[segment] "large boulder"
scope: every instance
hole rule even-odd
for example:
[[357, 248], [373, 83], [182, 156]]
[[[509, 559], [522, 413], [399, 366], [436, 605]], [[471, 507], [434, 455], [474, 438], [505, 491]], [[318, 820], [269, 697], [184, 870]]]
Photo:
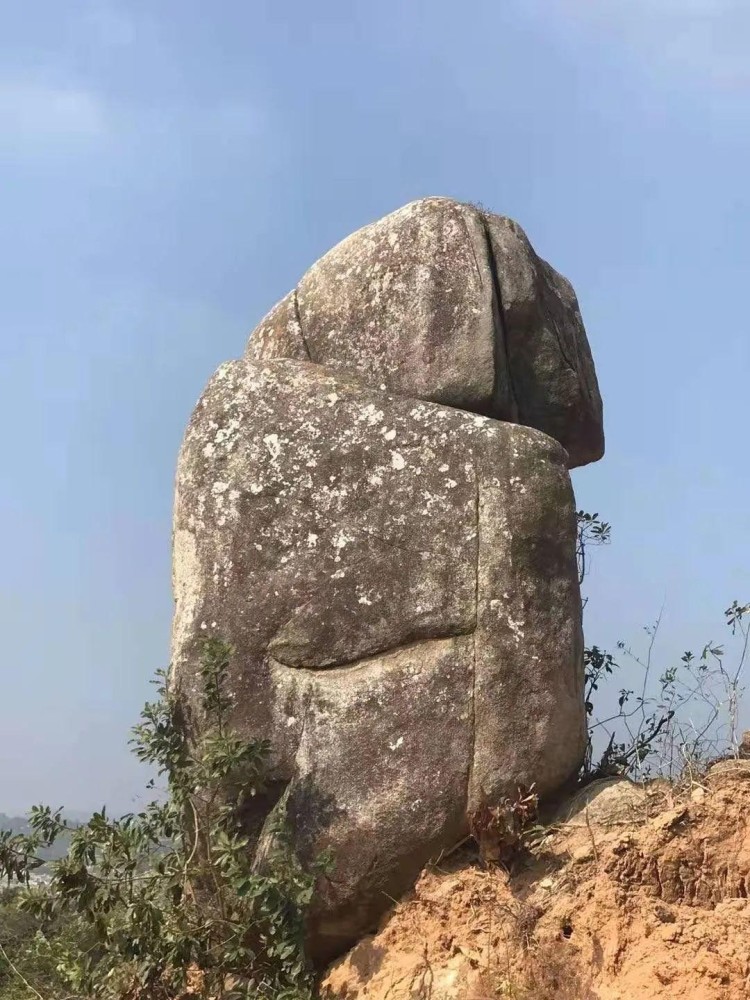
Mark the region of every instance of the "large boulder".
[[202, 638], [215, 634], [234, 648], [228, 685], [233, 701], [231, 725], [248, 739], [269, 739], [272, 755], [267, 791], [251, 800], [241, 816], [259, 867], [280, 812], [291, 826], [293, 845], [303, 861], [331, 848], [336, 870], [319, 885], [309, 923], [310, 954], [322, 963], [371, 928], [388, 905], [411, 885], [424, 863], [464, 838], [475, 815], [533, 785], [541, 796], [559, 788], [579, 766], [585, 747], [581, 613], [575, 554], [576, 518], [568, 468], [598, 459], [603, 451], [602, 406], [586, 337], [572, 287], [536, 254], [516, 223], [446, 199], [427, 199], [408, 206], [351, 236], [318, 261], [254, 331], [243, 360], [221, 366], [197, 404], [179, 458], [174, 525], [174, 618], [172, 680], [190, 729], [200, 734], [199, 690]]
[[355, 375], [368, 385], [541, 429], [566, 447], [570, 468], [598, 460], [604, 452], [602, 404], [590, 351], [574, 291], [569, 282], [538, 257], [522, 229], [513, 221], [446, 198], [427, 198], [410, 204], [349, 236], [314, 264], [291, 293], [272, 310], [250, 337], [246, 356], [257, 361], [282, 357], [311, 361], [337, 372]]
[[234, 647], [228, 686], [233, 698], [232, 726], [247, 737], [272, 741], [271, 789], [244, 816], [248, 832], [262, 841], [262, 826], [274, 809], [284, 809], [298, 853], [306, 860], [331, 847], [336, 869], [320, 886], [310, 924], [310, 950], [318, 962], [331, 958], [372, 926], [389, 904], [410, 886], [425, 862], [464, 837], [472, 812], [534, 783], [540, 794], [557, 788], [579, 765], [585, 746], [580, 602], [575, 559], [575, 510], [564, 448], [537, 430], [384, 391], [305, 360], [227, 363], [213, 376], [190, 421], [179, 461], [174, 527], [175, 593], [173, 680], [189, 719], [200, 719], [196, 706], [201, 639], [208, 631]]

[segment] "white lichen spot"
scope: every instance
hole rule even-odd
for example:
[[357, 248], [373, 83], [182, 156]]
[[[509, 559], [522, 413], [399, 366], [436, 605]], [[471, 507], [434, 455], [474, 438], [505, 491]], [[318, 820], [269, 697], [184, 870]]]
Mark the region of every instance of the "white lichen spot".
[[456, 481], [452, 479], [448, 479], [446, 482], [446, 486], [450, 489], [454, 488], [458, 485]]
[[287, 717], [286, 724], [287, 728], [290, 728], [296, 724], [296, 718], [292, 716], [288, 716], [290, 717]]
[[391, 452], [391, 464], [392, 468], [396, 470], [403, 470], [406, 464], [405, 460], [402, 455], [398, 452]]
[[336, 562], [340, 562], [340, 551], [350, 542], [354, 540], [352, 537], [348, 536], [343, 532], [341, 532], [333, 539], [332, 543], [337, 553], [334, 560]]
[[383, 411], [376, 408], [374, 404], [371, 403], [364, 407], [358, 419], [361, 422], [365, 421], [369, 426], [373, 426], [382, 421], [384, 416]]
[[524, 632], [522, 627], [525, 623], [522, 621], [515, 621], [512, 617], [508, 616], [507, 623], [513, 634], [516, 644], [518, 645], [524, 637]]
[[399, 736], [394, 742], [388, 744], [391, 751], [395, 751], [403, 745], [404, 740], [403, 736]]
[[439, 470], [441, 473], [446, 473], [449, 469], [449, 465], [446, 463], [444, 463], [440, 465]]
[[257, 495], [261, 493], [264, 488], [262, 484], [255, 483], [251, 483], [249, 486], [250, 491], [253, 495]]
[[328, 402], [328, 406], [330, 407], [334, 406], [339, 399], [340, 398], [337, 393], [333, 392], [325, 396]]
[[312, 532], [308, 533], [307, 542], [308, 548], [315, 548], [317, 545], [319, 535], [316, 534]]
[[391, 441], [395, 439], [396, 435], [396, 430], [392, 429], [388, 430], [384, 427], [382, 431], [386, 441]]
[[230, 448], [232, 441], [231, 440], [240, 426], [240, 421], [236, 418], [231, 418], [225, 427], [219, 427], [218, 424], [211, 424], [216, 430], [214, 442], [217, 445], [225, 444]]
[[272, 459], [275, 460], [280, 453], [281, 449], [278, 434], [269, 434], [264, 436], [263, 441]]

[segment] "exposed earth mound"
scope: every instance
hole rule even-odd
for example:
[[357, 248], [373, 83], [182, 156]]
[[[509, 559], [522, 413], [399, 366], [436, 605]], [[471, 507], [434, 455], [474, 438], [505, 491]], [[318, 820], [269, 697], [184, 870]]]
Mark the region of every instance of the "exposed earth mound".
[[337, 1000], [488, 1000], [497, 996], [522, 1000], [737, 1000], [750, 996], [750, 765], [742, 761], [715, 766], [704, 781], [680, 792], [661, 782], [638, 786], [623, 780], [600, 781], [586, 788], [541, 831], [531, 833], [533, 842], [508, 859], [506, 865], [484, 864], [467, 846], [425, 870], [413, 893], [393, 909], [375, 936], [367, 938], [329, 970], [321, 992]]

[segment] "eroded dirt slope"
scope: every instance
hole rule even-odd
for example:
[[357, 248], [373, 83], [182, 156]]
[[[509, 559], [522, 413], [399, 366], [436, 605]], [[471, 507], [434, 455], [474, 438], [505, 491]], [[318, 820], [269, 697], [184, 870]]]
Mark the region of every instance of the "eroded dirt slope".
[[412, 895], [393, 910], [375, 936], [366, 939], [332, 968], [323, 983], [323, 994], [338, 1000], [485, 1000], [504, 996], [527, 1000], [741, 1000], [750, 994], [750, 763], [718, 765], [701, 783], [680, 794], [665, 786], [635, 786], [628, 782], [603, 782], [588, 788], [558, 816], [541, 843], [512, 863], [510, 873], [499, 866], [485, 866], [466, 849], [426, 870]]

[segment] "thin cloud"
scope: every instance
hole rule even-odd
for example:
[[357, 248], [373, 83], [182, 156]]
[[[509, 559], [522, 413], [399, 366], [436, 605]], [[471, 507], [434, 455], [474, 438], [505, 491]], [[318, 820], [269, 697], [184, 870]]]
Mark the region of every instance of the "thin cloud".
[[137, 39], [136, 22], [120, 8], [103, 0], [97, 0], [85, 8], [81, 16], [81, 24], [86, 31], [91, 33], [97, 44], [109, 48], [119, 48], [133, 45]]
[[106, 117], [104, 105], [96, 95], [87, 90], [25, 83], [0, 83], [0, 132], [4, 147], [12, 146], [20, 150], [24, 145], [74, 140], [88, 140], [102, 135], [106, 130]]
[[745, 0], [558, 0], [558, 11], [611, 36], [617, 36], [652, 65], [661, 66], [694, 79], [697, 83], [722, 89], [745, 88], [750, 86], [750, 72], [748, 68], [750, 48], [750, 4]]
[[225, 154], [233, 149], [243, 150], [267, 131], [267, 119], [260, 109], [247, 103], [220, 103], [200, 107], [139, 105], [108, 102], [105, 95], [90, 90], [68, 85], [51, 86], [34, 82], [0, 82], [0, 156], [5, 160], [26, 162], [56, 154], [72, 155], [89, 154], [93, 148], [106, 155], [138, 154], [148, 147], [150, 158], [160, 149], [170, 160], [182, 150], [210, 140]]

